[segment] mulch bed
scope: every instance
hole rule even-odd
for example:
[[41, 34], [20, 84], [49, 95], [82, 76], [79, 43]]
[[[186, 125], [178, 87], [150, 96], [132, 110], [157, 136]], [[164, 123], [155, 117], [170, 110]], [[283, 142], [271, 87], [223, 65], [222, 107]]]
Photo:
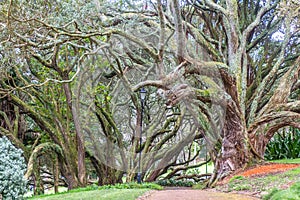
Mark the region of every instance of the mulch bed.
[[300, 167], [300, 164], [289, 164], [271, 163], [266, 163], [268, 164], [263, 164], [255, 166], [252, 167], [242, 171], [240, 171], [227, 177], [219, 182], [217, 185], [220, 185], [227, 184], [232, 177], [235, 176], [253, 177], [258, 176], [262, 176], [270, 174], [274, 174], [287, 171], [295, 168]]
[[270, 163], [272, 164], [268, 164], [257, 166], [253, 168], [248, 169], [236, 175], [239, 175], [247, 177], [264, 175], [269, 174], [273, 174], [286, 171], [292, 169], [299, 167], [300, 167], [300, 164], [288, 164]]

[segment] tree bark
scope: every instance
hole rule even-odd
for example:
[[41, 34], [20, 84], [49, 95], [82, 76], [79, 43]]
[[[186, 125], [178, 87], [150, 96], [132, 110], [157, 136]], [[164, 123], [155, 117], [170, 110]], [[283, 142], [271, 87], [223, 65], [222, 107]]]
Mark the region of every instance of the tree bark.
[[93, 155], [92, 154], [88, 154], [88, 156], [91, 161], [91, 162], [95, 169], [98, 177], [98, 185], [100, 186], [110, 184], [122, 183], [122, 179], [124, 172], [118, 170], [113, 168], [108, 165], [104, 164]]
[[76, 175], [77, 175], [75, 171], [71, 168], [73, 167], [69, 165], [71, 164], [67, 164], [63, 163], [64, 161], [65, 160], [59, 159], [59, 163], [62, 175], [62, 176], [66, 178], [66, 181], [68, 186], [68, 190], [69, 190], [79, 187], [80, 185]]
[[[84, 138], [81, 127], [79, 118], [78, 109], [76, 105], [77, 101], [72, 98], [72, 93], [70, 88], [69, 83], [64, 83], [63, 85], [67, 101], [68, 106], [71, 111], [75, 128], [76, 135], [77, 149], [77, 153], [78, 179], [81, 187], [86, 185], [86, 176], [85, 157], [85, 153]], [[64, 79], [68, 80], [68, 77], [64, 77]], [[74, 102], [71, 101], [76, 101]]]
[[37, 159], [35, 164], [34, 165], [34, 170], [35, 186], [34, 193], [35, 195], [39, 195], [44, 194], [44, 188], [42, 179], [40, 173], [40, 163], [39, 159]]
[[59, 182], [59, 166], [57, 157], [56, 156], [53, 160], [53, 172], [54, 190], [55, 194], [59, 192], [58, 190]]
[[215, 162], [215, 175], [212, 176], [209, 183], [211, 187], [219, 180], [227, 176], [233, 172], [239, 169], [246, 167], [250, 160], [254, 158], [249, 141], [247, 132], [247, 128], [244, 123], [243, 118], [240, 112], [236, 107], [232, 101], [227, 107], [226, 112], [225, 121], [222, 133], [222, 145], [221, 150], [217, 156]]

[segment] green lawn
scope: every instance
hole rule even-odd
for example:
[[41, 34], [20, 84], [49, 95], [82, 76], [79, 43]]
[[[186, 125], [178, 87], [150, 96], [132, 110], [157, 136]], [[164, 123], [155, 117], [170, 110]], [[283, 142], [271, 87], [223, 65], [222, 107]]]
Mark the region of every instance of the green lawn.
[[289, 159], [275, 160], [269, 162], [280, 163], [295, 164], [300, 164], [300, 158], [296, 158], [298, 159]]
[[129, 200], [133, 200], [140, 196], [147, 191], [151, 190], [149, 189], [105, 189], [101, 190], [86, 191], [80, 192], [74, 192], [61, 194], [51, 195], [39, 197], [38, 196], [30, 198], [29, 199], [37, 200], [41, 199], [42, 200], [66, 200], [70, 199], [75, 200], [119, 200], [124, 199]]

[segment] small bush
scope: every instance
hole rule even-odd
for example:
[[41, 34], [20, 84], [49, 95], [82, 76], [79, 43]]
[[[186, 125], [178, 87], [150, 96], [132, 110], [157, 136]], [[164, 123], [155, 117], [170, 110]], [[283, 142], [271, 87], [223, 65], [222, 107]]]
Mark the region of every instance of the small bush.
[[169, 186], [184, 187], [192, 187], [195, 183], [192, 181], [185, 181], [179, 180], [170, 179], [166, 180], [160, 180], [156, 182], [158, 184], [162, 186]]
[[14, 199], [23, 199], [23, 195], [25, 194], [27, 181], [23, 178], [26, 171], [26, 167], [25, 160], [22, 155], [22, 151], [14, 146], [12, 144], [5, 136], [0, 139], [0, 150], [1, 148], [0, 155], [0, 193], [3, 199], [7, 200]]
[[163, 187], [157, 184], [153, 183], [144, 183], [140, 184], [136, 183], [121, 183], [123, 184], [117, 183], [119, 184], [112, 185], [108, 185], [98, 186], [94, 184], [83, 188], [79, 188], [69, 191], [70, 192], [76, 192], [87, 191], [96, 190], [113, 189], [148, 189], [152, 189], [159, 190], [163, 189]]

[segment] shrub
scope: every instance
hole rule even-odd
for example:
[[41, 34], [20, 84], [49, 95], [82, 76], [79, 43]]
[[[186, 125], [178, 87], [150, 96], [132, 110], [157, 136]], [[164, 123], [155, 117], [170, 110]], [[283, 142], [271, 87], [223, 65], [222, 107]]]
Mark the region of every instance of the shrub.
[[88, 191], [97, 190], [114, 189], [144, 189], [149, 188], [147, 189], [162, 190], [163, 188], [163, 187], [157, 184], [153, 183], [144, 183], [140, 184], [133, 182], [129, 183], [119, 183], [112, 185], [108, 185], [98, 186], [94, 184], [83, 188], [77, 188], [73, 190], [69, 191], [68, 192], [68, 193], [73, 192], [77, 192]]
[[140, 184], [132, 182], [133, 183], [125, 183], [112, 185], [108, 185], [100, 186], [99, 189], [146, 189], [144, 188], [159, 190], [163, 189], [160, 185], [153, 183], [144, 183]]
[[162, 186], [169, 186], [184, 187], [192, 187], [195, 183], [192, 181], [175, 180], [173, 180], [175, 179], [169, 179], [165, 180], [160, 180], [156, 182], [158, 184]]
[[0, 139], [0, 150], [1, 148], [0, 155], [0, 193], [3, 199], [22, 199], [24, 194], [26, 191], [26, 187], [27, 181], [23, 178], [26, 171], [26, 166], [25, 161], [22, 155], [22, 150], [18, 149], [14, 146], [12, 144], [5, 136]]
[[287, 132], [284, 128], [284, 130], [275, 134], [268, 144], [265, 153], [265, 158], [268, 160], [289, 159], [299, 158], [300, 156], [300, 129], [290, 128]]

